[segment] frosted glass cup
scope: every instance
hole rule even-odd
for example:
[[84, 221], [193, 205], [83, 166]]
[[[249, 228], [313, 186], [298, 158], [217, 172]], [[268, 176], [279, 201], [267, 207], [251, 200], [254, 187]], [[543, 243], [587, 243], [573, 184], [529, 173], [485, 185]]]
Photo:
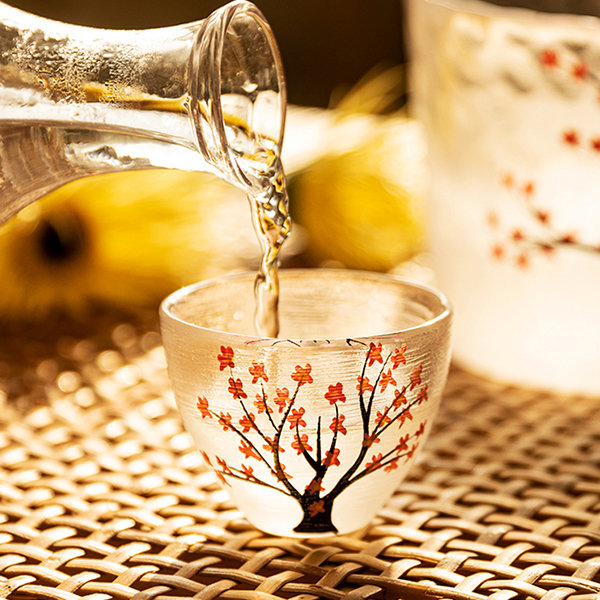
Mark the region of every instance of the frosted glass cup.
[[259, 338], [254, 333], [253, 274], [237, 274], [187, 287], [169, 296], [161, 306], [161, 326], [169, 374], [183, 422], [206, 460], [240, 509], [257, 528], [276, 535], [309, 537], [355, 531], [368, 523], [402, 481], [428, 435], [440, 399], [449, 364], [450, 312], [444, 297], [432, 289], [388, 276], [351, 271], [311, 270], [284, 270], [280, 275], [281, 286], [280, 309], [281, 331], [279, 338]]
[[429, 170], [428, 204], [430, 243], [438, 285], [446, 292], [455, 310], [454, 359], [462, 366], [494, 379], [555, 392], [599, 396], [600, 390], [600, 146], [600, 0], [408, 0], [413, 108], [427, 131]]

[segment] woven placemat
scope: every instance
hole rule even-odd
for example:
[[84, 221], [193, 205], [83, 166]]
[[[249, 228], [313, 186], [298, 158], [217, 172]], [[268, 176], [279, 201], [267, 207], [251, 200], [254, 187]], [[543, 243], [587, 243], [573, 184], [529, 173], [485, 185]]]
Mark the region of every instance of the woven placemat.
[[123, 323], [102, 328], [93, 336], [62, 335], [50, 344], [35, 338], [5, 336], [0, 345], [0, 597], [12, 600], [39, 598], [70, 600], [213, 598], [264, 600], [277, 598], [312, 599], [400, 598], [590, 600], [600, 598], [600, 399], [564, 398], [495, 385], [453, 369], [443, 403], [423, 458], [386, 507], [368, 528], [349, 536], [300, 540], [278, 538], [256, 531], [231, 504], [183, 430], [169, 390], [159, 336], [150, 328]]

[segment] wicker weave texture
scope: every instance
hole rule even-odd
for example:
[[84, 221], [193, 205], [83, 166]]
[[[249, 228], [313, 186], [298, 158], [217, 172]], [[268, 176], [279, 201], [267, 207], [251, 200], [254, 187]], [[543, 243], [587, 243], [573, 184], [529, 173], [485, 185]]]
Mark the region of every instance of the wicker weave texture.
[[5, 344], [0, 359], [0, 399], [2, 403], [0, 438], [0, 599], [166, 600], [175, 598], [261, 600], [438, 598], [462, 600], [492, 599], [589, 600], [600, 598], [600, 400], [558, 397], [498, 386], [454, 370], [422, 461], [369, 528], [349, 536], [296, 540], [269, 537], [250, 526], [218, 486], [182, 427], [170, 394], [158, 334], [122, 324], [92, 338], [63, 337], [49, 349], [38, 342]]

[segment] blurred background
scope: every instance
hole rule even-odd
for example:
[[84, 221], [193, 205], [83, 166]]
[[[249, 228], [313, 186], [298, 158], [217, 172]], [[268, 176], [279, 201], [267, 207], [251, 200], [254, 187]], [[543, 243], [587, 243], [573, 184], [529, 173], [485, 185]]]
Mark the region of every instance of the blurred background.
[[[403, 8], [401, 0], [285, 0], [255, 0], [273, 29], [281, 51], [288, 88], [289, 112], [284, 151], [294, 228], [283, 254], [283, 266], [331, 266], [386, 271], [399, 269], [422, 250], [421, 188], [423, 165], [423, 142], [419, 128], [406, 112], [405, 55], [403, 36]], [[179, 286], [235, 269], [256, 269], [260, 251], [252, 228], [247, 200], [236, 190], [209, 175], [169, 171], [148, 171], [106, 175], [73, 182], [32, 205], [0, 228], [0, 276], [6, 284], [0, 298], [0, 328], [47, 323], [60, 316], [89, 323], [90, 315], [107, 310], [146, 311], [153, 316], [161, 298]], [[76, 0], [11, 0], [10, 4], [45, 17], [83, 25], [113, 28], [160, 27], [202, 19], [222, 4], [219, 0], [182, 0], [170, 4], [156, 0], [105, 0], [99, 3]]]

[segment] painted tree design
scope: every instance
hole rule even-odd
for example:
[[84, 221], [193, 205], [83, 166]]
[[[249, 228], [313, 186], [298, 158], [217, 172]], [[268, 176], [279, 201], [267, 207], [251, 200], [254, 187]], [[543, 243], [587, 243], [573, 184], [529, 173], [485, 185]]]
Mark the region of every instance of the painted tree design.
[[[490, 228], [501, 235], [492, 245], [492, 255], [496, 260], [513, 259], [518, 267], [525, 268], [529, 266], [534, 255], [544, 255], [550, 258], [559, 248], [566, 247], [590, 253], [600, 254], [600, 240], [596, 243], [590, 243], [583, 240], [576, 230], [563, 231], [556, 224], [551, 211], [545, 208], [538, 194], [537, 182], [533, 179], [519, 180], [510, 170], [501, 174], [501, 185], [524, 207], [529, 218], [521, 227], [515, 227], [505, 230], [498, 214], [493, 211], [488, 214], [487, 220]], [[540, 68], [551, 75], [578, 86], [591, 86], [600, 104], [600, 82], [586, 62], [571, 51], [549, 47], [541, 50], [538, 57]], [[600, 156], [600, 132], [587, 133], [571, 126], [557, 133], [559, 143], [569, 151], [588, 152]]]
[[497, 260], [513, 259], [515, 264], [521, 268], [528, 268], [534, 255], [543, 255], [550, 258], [560, 247], [566, 247], [585, 252], [600, 254], [600, 244], [591, 244], [584, 241], [580, 238], [576, 231], [562, 231], [554, 224], [551, 212], [544, 208], [537, 197], [537, 190], [535, 180], [519, 181], [510, 173], [503, 173], [500, 183], [524, 206], [529, 217], [529, 222], [517, 227], [506, 229], [499, 215], [494, 211], [488, 213], [487, 222], [489, 227], [499, 235], [492, 246], [492, 257]]
[[[384, 356], [382, 344], [371, 343], [367, 349], [361, 371], [357, 376], [355, 389], [348, 391], [340, 380], [325, 384], [324, 400], [330, 412], [327, 416], [310, 414], [302, 404], [305, 388], [314, 384], [311, 364], [297, 365], [290, 375], [291, 386], [268, 389], [269, 377], [264, 364], [254, 361], [245, 371], [252, 379], [247, 385], [242, 381], [232, 347], [221, 346], [217, 359], [221, 370], [226, 372], [228, 391], [241, 410], [235, 419], [230, 412], [212, 410], [206, 397], [198, 396], [197, 407], [203, 419], [211, 420], [239, 439], [240, 461], [236, 464], [227, 463], [222, 457], [202, 454], [226, 486], [232, 478], [269, 488], [296, 500], [302, 509], [303, 517], [293, 531], [301, 533], [337, 532], [331, 520], [333, 504], [343, 491], [356, 482], [378, 471], [391, 472], [413, 456], [426, 430], [426, 421], [415, 424], [411, 410], [428, 400], [428, 385], [422, 381], [423, 367], [420, 363], [401, 382], [398, 368], [406, 363], [406, 344], [402, 343]], [[340, 438], [348, 434], [344, 409], [353, 402], [357, 403], [362, 425], [362, 438], [353, 456], [344, 457], [344, 468], [341, 461]], [[286, 470], [282, 455], [290, 452], [303, 458], [311, 475], [309, 482], [300, 486]], [[266, 480], [255, 473], [254, 466], [264, 464], [272, 480]], [[314, 427], [313, 434], [308, 434], [311, 421]]]

